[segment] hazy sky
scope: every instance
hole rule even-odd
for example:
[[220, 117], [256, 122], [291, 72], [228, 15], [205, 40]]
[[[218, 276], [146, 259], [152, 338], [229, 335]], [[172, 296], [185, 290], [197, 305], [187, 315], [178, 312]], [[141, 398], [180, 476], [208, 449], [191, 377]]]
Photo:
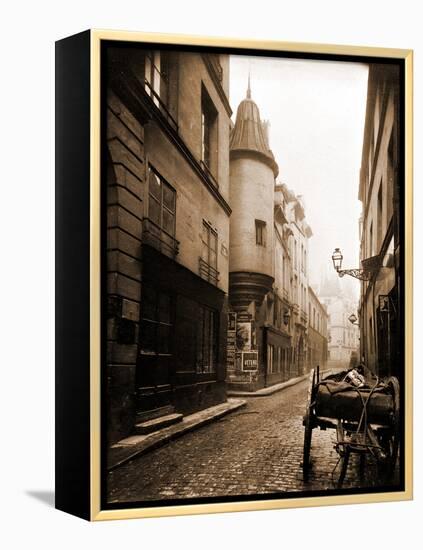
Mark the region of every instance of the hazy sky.
[[[319, 284], [322, 270], [333, 269], [331, 256], [335, 247], [340, 247], [344, 256], [343, 267], [359, 268], [359, 250], [358, 221], [362, 206], [358, 199], [359, 175], [363, 137], [368, 69], [365, 64], [237, 56], [232, 56], [230, 64], [230, 101], [235, 119], [237, 107], [246, 94], [248, 73], [251, 73], [252, 99], [257, 103], [262, 119], [270, 120], [270, 146], [279, 165], [279, 180], [303, 198], [306, 210], [306, 218], [313, 231], [313, 236], [309, 242], [310, 283]], [[358, 293], [358, 284], [348, 281], [347, 286], [353, 286]]]

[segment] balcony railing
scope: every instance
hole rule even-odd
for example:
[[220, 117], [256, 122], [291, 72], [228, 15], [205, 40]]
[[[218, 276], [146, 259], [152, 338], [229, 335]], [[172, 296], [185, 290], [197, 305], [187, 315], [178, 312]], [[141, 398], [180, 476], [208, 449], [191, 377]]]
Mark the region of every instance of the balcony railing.
[[199, 273], [202, 278], [215, 285], [217, 285], [217, 284], [219, 280], [219, 272], [200, 257], [199, 260]]
[[167, 256], [175, 259], [179, 251], [179, 242], [175, 238], [149, 219], [145, 218], [143, 221], [143, 230], [142, 239], [143, 243], [147, 244], [155, 248]]
[[[149, 81], [145, 79], [144, 82], [145, 91], [150, 97], [155, 105], [159, 110], [166, 120], [177, 132], [178, 126], [176, 121], [170, 113], [166, 104], [161, 97], [153, 87]], [[162, 75], [160, 78], [163, 79]]]

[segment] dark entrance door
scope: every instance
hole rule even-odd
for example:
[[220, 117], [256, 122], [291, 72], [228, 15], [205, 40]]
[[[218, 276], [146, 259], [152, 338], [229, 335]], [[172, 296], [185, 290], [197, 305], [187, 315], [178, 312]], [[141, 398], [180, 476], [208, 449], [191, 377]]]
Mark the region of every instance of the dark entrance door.
[[378, 371], [380, 376], [399, 376], [400, 372], [399, 366], [401, 365], [400, 358], [400, 352], [401, 348], [399, 344], [398, 337], [397, 302], [395, 288], [387, 295], [379, 296], [379, 306], [377, 310], [378, 330]]
[[139, 350], [137, 364], [137, 407], [139, 413], [164, 407], [171, 404], [172, 387], [171, 382], [173, 355], [172, 334], [174, 313], [172, 294], [145, 281], [143, 286], [142, 295], [141, 318], [139, 334]]

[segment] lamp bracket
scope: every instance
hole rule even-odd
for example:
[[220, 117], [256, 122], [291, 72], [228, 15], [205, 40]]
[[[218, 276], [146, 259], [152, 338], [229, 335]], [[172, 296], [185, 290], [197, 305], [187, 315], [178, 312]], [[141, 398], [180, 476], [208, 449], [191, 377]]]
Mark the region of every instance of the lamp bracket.
[[373, 271], [361, 269], [347, 269], [343, 270], [337, 270], [339, 277], [343, 277], [345, 275], [349, 275], [353, 277], [364, 281], [368, 281], [372, 278], [373, 272]]

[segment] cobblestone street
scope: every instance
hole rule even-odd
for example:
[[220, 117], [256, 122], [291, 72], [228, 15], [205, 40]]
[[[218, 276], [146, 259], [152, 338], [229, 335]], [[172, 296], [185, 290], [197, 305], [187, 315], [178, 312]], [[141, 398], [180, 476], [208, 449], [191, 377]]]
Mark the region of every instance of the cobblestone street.
[[[321, 431], [317, 429], [313, 430], [311, 457], [313, 466], [308, 483], [303, 482], [301, 465], [303, 446], [303, 433], [302, 420], [309, 381], [305, 380], [272, 396], [248, 399], [246, 407], [211, 424], [188, 434], [111, 472], [108, 477], [108, 498], [110, 503], [165, 499], [241, 495], [333, 489], [339, 476], [338, 456], [334, 449], [335, 430]], [[344, 487], [369, 487], [377, 485], [378, 481], [374, 464], [367, 463], [364, 479], [360, 482], [357, 461], [351, 460]]]

